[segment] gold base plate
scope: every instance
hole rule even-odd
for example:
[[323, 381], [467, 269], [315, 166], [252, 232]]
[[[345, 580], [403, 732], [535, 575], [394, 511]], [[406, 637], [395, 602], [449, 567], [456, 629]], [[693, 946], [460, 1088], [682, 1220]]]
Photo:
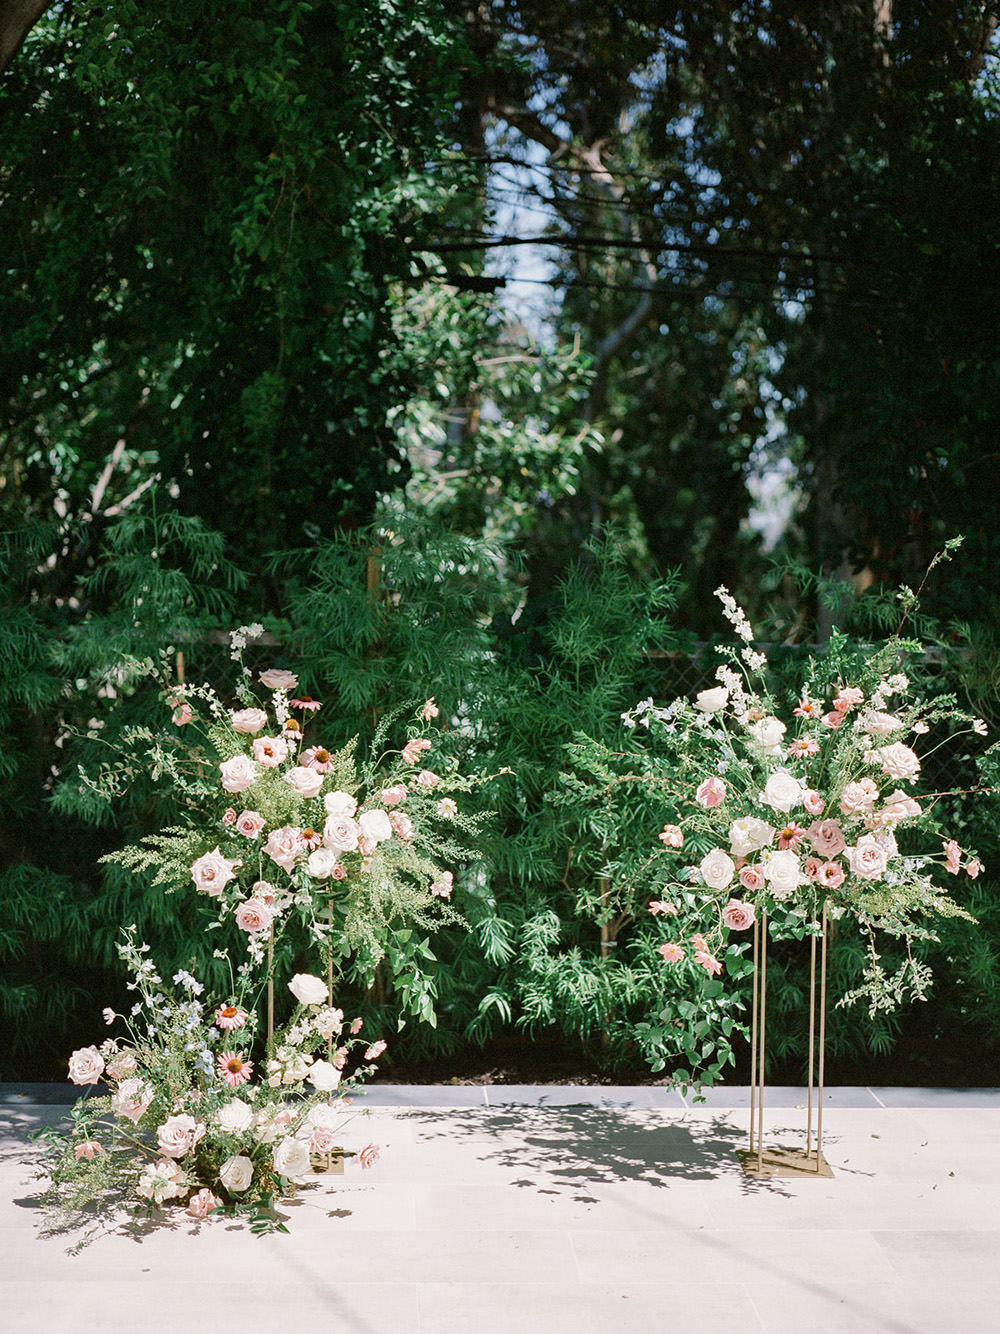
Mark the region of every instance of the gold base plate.
[[757, 1149], [742, 1149], [735, 1151], [746, 1176], [761, 1179], [778, 1177], [787, 1178], [793, 1177], [834, 1178], [834, 1172], [821, 1152], [800, 1149], [768, 1148], [759, 1155]]
[[344, 1160], [345, 1152], [342, 1147], [334, 1147], [327, 1153], [310, 1155], [311, 1169], [314, 1174], [344, 1174]]

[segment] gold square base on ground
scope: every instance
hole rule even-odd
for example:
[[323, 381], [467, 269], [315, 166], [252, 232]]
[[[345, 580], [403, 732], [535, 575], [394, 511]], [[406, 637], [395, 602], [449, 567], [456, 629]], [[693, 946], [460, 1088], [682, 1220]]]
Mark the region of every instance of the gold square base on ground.
[[793, 1177], [834, 1178], [834, 1173], [821, 1151], [818, 1156], [815, 1150], [808, 1152], [802, 1149], [768, 1148], [759, 1157], [756, 1149], [742, 1149], [735, 1151], [746, 1176], [761, 1179], [779, 1177], [788, 1178]]
[[344, 1149], [336, 1146], [327, 1153], [321, 1154], [310, 1154], [311, 1171], [316, 1174], [344, 1174]]

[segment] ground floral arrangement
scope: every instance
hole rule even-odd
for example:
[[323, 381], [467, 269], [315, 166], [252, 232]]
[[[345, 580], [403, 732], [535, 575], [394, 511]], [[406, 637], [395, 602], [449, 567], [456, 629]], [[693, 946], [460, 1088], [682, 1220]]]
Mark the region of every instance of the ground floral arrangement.
[[[104, 1011], [113, 1036], [72, 1054], [68, 1077], [79, 1086], [107, 1082], [109, 1096], [87, 1096], [75, 1105], [71, 1135], [45, 1131], [47, 1203], [59, 1224], [95, 1210], [182, 1208], [194, 1220], [219, 1212], [249, 1215], [254, 1229], [281, 1227], [274, 1204], [343, 1154], [346, 1094], [371, 1073], [386, 1044], [362, 1035], [362, 1018], [347, 1021], [334, 1000], [334, 984], [349, 963], [364, 978], [388, 955], [398, 992], [410, 1013], [433, 1022], [433, 980], [421, 965], [429, 953], [415, 928], [463, 920], [451, 904], [455, 865], [480, 827], [481, 818], [462, 815], [455, 797], [473, 784], [451, 767], [440, 774], [428, 766], [434, 742], [426, 734], [439, 712], [432, 698], [419, 707], [398, 751], [385, 745], [395, 714], [376, 730], [368, 762], [355, 762], [356, 742], [336, 753], [306, 741], [305, 729], [320, 713], [321, 703], [297, 692], [297, 676], [274, 668], [258, 676], [269, 697], [257, 699], [241, 654], [262, 627], [251, 625], [233, 633], [233, 655], [242, 668], [236, 701], [227, 705], [209, 687], [171, 686], [164, 690], [174, 729], [169, 735], [136, 734], [132, 745], [146, 745], [146, 760], [127, 758], [103, 780], [112, 797], [136, 763], [148, 763], [180, 796], [186, 820], [109, 857], [170, 892], [195, 890], [207, 914], [206, 930], [232, 945], [214, 950], [232, 979], [227, 994], [210, 998], [194, 973], [182, 968], [168, 988], [132, 927], [119, 948], [138, 998], [129, 1016]], [[283, 960], [311, 953], [318, 959], [315, 972], [298, 971], [286, 982], [297, 1004], [288, 1021], [274, 1028], [275, 987]], [[377, 1158], [377, 1145], [351, 1150], [365, 1167]]]
[[[961, 877], [976, 878], [985, 870], [975, 850], [962, 848], [940, 825], [934, 810], [945, 792], [921, 792], [921, 739], [986, 735], [985, 723], [961, 710], [950, 695], [927, 700], [915, 693], [901, 665], [923, 646], [896, 635], [863, 654], [845, 636], [834, 635], [825, 654], [809, 659], [801, 694], [783, 704], [767, 693], [765, 657], [755, 650], [751, 625], [726, 588], [716, 590], [741, 645], [724, 650], [729, 660], [717, 669], [718, 686], [659, 706], [648, 698], [622, 716], [632, 741], [624, 751], [581, 736], [573, 748], [576, 776], [566, 776], [582, 797], [636, 790], [659, 803], [668, 817], [653, 848], [626, 848], [619, 861], [619, 886], [608, 910], [641, 915], [645, 903], [660, 937], [648, 943], [662, 959], [664, 1009], [635, 1030], [654, 1069], [680, 1061], [674, 1077], [686, 1080], [714, 1063], [708, 1082], [732, 1059], [730, 1036], [744, 1031], [735, 1002], [736, 984], [751, 968], [747, 934], [766, 914], [769, 934], [775, 938], [819, 934], [823, 918], [854, 920], [866, 941], [867, 963], [861, 984], [839, 999], [841, 1006], [865, 1000], [872, 1015], [924, 996], [932, 978], [918, 943], [933, 936], [936, 917], [972, 917], [947, 891]], [[886, 969], [880, 942], [887, 935], [901, 945], [902, 963]]]

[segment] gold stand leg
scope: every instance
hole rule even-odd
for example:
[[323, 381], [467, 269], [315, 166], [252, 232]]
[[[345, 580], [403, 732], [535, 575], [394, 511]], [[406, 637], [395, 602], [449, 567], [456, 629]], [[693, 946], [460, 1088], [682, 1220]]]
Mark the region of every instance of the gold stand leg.
[[[767, 913], [762, 914], [759, 927], [754, 926], [754, 971], [752, 995], [750, 1122], [749, 1148], [736, 1151], [745, 1175], [758, 1178], [805, 1176], [833, 1177], [833, 1172], [822, 1153], [822, 1122], [824, 1083], [828, 911], [825, 903], [822, 912], [820, 962], [818, 1082], [816, 1076], [816, 1010], [817, 952], [815, 934], [810, 939], [810, 989], [807, 1126], [805, 1149], [771, 1148], [765, 1151], [763, 1144], [763, 1113], [766, 1045]], [[816, 1096], [816, 1130], [813, 1150], [813, 1121], [814, 1089]]]

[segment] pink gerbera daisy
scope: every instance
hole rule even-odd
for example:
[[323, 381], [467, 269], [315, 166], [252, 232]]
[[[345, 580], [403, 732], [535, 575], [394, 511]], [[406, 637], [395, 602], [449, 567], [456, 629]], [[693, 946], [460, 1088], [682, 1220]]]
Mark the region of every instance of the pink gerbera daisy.
[[221, 1078], [231, 1087], [235, 1088], [249, 1081], [253, 1071], [252, 1062], [244, 1059], [241, 1053], [227, 1051], [221, 1053], [217, 1060], [217, 1065]]
[[246, 1022], [248, 1016], [247, 1012], [234, 1005], [225, 1005], [218, 1008], [214, 1016], [216, 1025], [222, 1030], [232, 1030], [243, 1026]]

